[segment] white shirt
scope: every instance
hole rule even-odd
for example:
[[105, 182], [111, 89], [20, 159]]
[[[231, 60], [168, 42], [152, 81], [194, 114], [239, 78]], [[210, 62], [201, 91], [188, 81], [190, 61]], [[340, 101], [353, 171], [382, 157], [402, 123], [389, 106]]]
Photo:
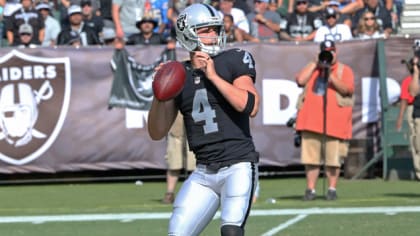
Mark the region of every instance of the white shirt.
[[[247, 33], [251, 32], [250, 31], [249, 23], [243, 10], [242, 10], [238, 8], [232, 8], [230, 14], [231, 15], [232, 15], [234, 23], [235, 26], [243, 30]], [[223, 13], [219, 11], [220, 16], [223, 17]]]
[[45, 22], [45, 34], [44, 39], [42, 43], [42, 46], [49, 46], [51, 45], [51, 41], [54, 40], [56, 42], [57, 37], [61, 30], [61, 27], [58, 21], [54, 18], [50, 16], [48, 16], [44, 22]]
[[331, 27], [325, 25], [320, 27], [317, 31], [314, 40], [314, 42], [322, 42], [328, 39], [328, 40], [337, 41], [342, 41], [349, 40], [353, 39], [351, 31], [348, 25], [342, 24], [336, 24], [334, 27], [330, 28]]

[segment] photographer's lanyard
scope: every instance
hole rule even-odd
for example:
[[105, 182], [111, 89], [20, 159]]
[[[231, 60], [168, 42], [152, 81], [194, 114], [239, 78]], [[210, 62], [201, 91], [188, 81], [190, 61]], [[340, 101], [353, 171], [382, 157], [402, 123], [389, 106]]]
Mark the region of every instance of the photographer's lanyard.
[[[328, 28], [329, 32], [330, 33], [324, 36], [324, 40], [340, 41], [342, 37], [341, 38], [341, 33], [338, 32], [338, 26], [337, 24], [333, 27], [335, 27], [335, 32], [333, 35], [332, 28]], [[333, 38], [329, 38], [330, 35]]]

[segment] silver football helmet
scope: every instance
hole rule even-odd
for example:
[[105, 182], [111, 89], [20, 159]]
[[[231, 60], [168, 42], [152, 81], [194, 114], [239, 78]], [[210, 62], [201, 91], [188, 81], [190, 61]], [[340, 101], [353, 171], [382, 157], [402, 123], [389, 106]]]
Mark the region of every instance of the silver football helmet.
[[[179, 15], [177, 19], [176, 26], [176, 36], [177, 40], [186, 50], [191, 51], [199, 50], [207, 53], [211, 55], [215, 55], [219, 53], [224, 47], [226, 42], [226, 38], [223, 21], [216, 9], [211, 6], [207, 4], [197, 3], [199, 4], [193, 4], [184, 9]], [[197, 34], [197, 28], [208, 27], [210, 26], [217, 26], [218, 35], [213, 45], [207, 45], [203, 44]]]

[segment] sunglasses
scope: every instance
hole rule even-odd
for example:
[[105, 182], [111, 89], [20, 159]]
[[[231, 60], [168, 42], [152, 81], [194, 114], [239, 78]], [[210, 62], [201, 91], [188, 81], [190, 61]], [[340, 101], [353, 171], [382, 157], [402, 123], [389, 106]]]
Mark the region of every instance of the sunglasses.
[[22, 33], [19, 35], [24, 36], [31, 36], [33, 34], [27, 33]]
[[326, 18], [327, 19], [333, 18], [336, 19], [336, 15], [327, 15]]
[[297, 0], [296, 5], [305, 5], [308, 3], [305, 1], [298, 1]]
[[377, 18], [373, 17], [365, 17], [364, 20], [366, 21], [370, 20], [374, 20]]

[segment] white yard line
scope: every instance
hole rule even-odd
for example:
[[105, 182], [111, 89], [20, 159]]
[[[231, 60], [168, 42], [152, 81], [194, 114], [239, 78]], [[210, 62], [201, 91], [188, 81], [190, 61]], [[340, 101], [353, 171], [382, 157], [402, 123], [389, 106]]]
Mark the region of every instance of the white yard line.
[[290, 226], [300, 221], [306, 217], [308, 215], [299, 215], [274, 228], [261, 235], [264, 236], [272, 236], [284, 229], [285, 229]]
[[[120, 214], [79, 214], [59, 215], [25, 216], [0, 216], [0, 223], [33, 223], [56, 222], [90, 221], [123, 221], [125, 222], [135, 220], [158, 219], [169, 219], [171, 213], [122, 213]], [[288, 215], [311, 215], [334, 214], [384, 214], [411, 213], [420, 213], [420, 206], [401, 206], [399, 207], [369, 207], [347, 208], [318, 208], [296, 209], [272, 210], [252, 210], [250, 214], [252, 216], [265, 216]], [[220, 214], [220, 211], [216, 216]]]

